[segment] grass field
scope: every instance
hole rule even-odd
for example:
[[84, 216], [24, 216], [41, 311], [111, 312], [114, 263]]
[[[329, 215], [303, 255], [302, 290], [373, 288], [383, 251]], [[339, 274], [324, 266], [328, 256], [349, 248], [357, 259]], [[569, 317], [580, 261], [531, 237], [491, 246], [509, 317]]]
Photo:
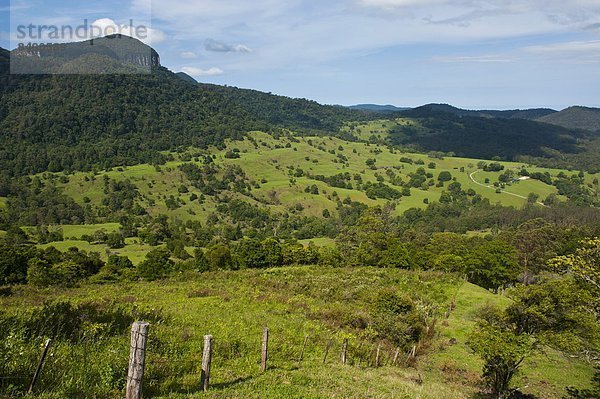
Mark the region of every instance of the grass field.
[[[247, 140], [229, 143], [223, 151], [211, 150], [216, 156], [215, 162], [219, 165], [235, 164], [241, 167], [250, 181], [261, 182], [260, 187], [252, 190], [253, 197], [275, 212], [280, 212], [299, 203], [303, 206], [305, 214], [319, 216], [325, 208], [335, 213], [336, 201], [332, 195], [335, 191], [341, 199], [347, 197], [371, 206], [386, 204], [384, 199], [370, 199], [362, 191], [330, 187], [325, 183], [304, 177], [290, 179], [290, 170], [302, 169], [306, 173], [328, 176], [349, 172], [352, 176], [359, 175], [364, 182], [376, 182], [376, 175], [383, 176], [388, 185], [387, 170], [391, 169], [405, 181], [421, 166], [433, 175], [432, 180], [437, 184], [437, 177], [441, 171], [449, 171], [465, 190], [471, 189], [494, 203], [518, 207], [524, 206], [528, 193], [537, 193], [541, 199], [557, 193], [556, 188], [534, 180], [524, 181], [507, 186], [504, 193], [497, 194], [494, 189], [481, 186], [472, 181], [469, 175], [477, 170], [476, 165], [480, 160], [463, 158], [447, 157], [443, 159], [433, 159], [423, 154], [401, 153], [379, 145], [346, 141], [331, 137], [300, 137], [292, 140], [284, 137], [277, 140], [269, 135], [259, 132], [252, 132], [253, 141]], [[199, 191], [190, 186], [185, 176], [178, 168], [182, 161], [173, 161], [163, 166], [158, 170], [149, 164], [115, 169], [95, 175], [88, 173], [77, 173], [69, 177], [69, 182], [62, 185], [66, 194], [82, 204], [86, 196], [93, 205], [100, 205], [103, 197], [103, 174], [117, 180], [129, 180], [136, 185], [143, 199], [142, 204], [153, 215], [163, 213], [180, 220], [198, 219], [203, 220], [215, 210], [216, 202], [210, 197], [202, 204], [187, 199], [193, 194], [200, 195]], [[444, 188], [432, 186], [426, 190], [415, 188], [411, 189], [411, 196], [401, 198], [396, 204], [396, 213], [400, 214], [412, 207], [426, 207], [425, 200], [432, 202], [438, 200], [441, 192], [447, 187], [447, 182]], [[548, 171], [554, 176], [562, 171], [537, 168], [513, 162], [501, 162], [506, 168], [517, 171], [526, 166], [530, 171]], [[479, 171], [473, 178], [481, 185], [487, 177], [493, 183], [500, 173]], [[186, 203], [174, 211], [166, 208], [165, 200], [170, 194]], [[77, 238], [90, 232], [86, 228], [64, 231], [65, 237]], [[223, 154], [234, 148], [240, 151], [240, 159], [226, 159]], [[319, 195], [308, 194], [303, 189], [314, 184], [319, 188]], [[425, 165], [401, 163], [400, 157], [408, 157]], [[365, 161], [370, 158], [376, 159], [376, 169], [367, 168]], [[182, 185], [188, 185], [189, 193], [181, 194], [176, 191]], [[250, 202], [254, 200], [236, 193], [231, 193], [232, 197], [238, 197]], [[105, 229], [111, 232], [115, 225], [106, 225]], [[436, 163], [434, 169], [428, 167], [430, 162]], [[591, 182], [596, 176], [591, 175], [586, 178]], [[348, 161], [341, 161], [338, 156], [344, 156]]]
[[[386, 204], [384, 199], [370, 199], [361, 191], [330, 187], [322, 182], [302, 177], [290, 181], [289, 170], [298, 168], [308, 173], [328, 176], [348, 172], [353, 176], [359, 174], [364, 182], [376, 182], [376, 174], [383, 176], [387, 181], [386, 170], [396, 167], [395, 173], [406, 181], [409, 173], [414, 173], [420, 165], [400, 163], [399, 158], [404, 157], [422, 161], [427, 172], [432, 173], [435, 183], [440, 171], [449, 171], [465, 190], [471, 188], [492, 202], [515, 207], [523, 206], [527, 200], [504, 193], [498, 195], [494, 190], [477, 185], [469, 178], [469, 174], [477, 170], [475, 165], [480, 160], [460, 158], [431, 159], [427, 155], [393, 152], [382, 146], [357, 142], [348, 142], [336, 138], [306, 137], [293, 140], [286, 138], [276, 140], [264, 133], [253, 132], [253, 142], [247, 140], [229, 143], [225, 150], [215, 152], [217, 156], [215, 162], [220, 165], [235, 164], [243, 169], [250, 181], [263, 182], [260, 188], [252, 189], [252, 194], [267, 207], [279, 212], [298, 203], [303, 206], [305, 214], [319, 216], [325, 208], [334, 213], [337, 204], [331, 194], [335, 191], [341, 199], [347, 197], [371, 206]], [[128, 179], [137, 186], [151, 214], [165, 213], [180, 220], [197, 219], [204, 220], [215, 208], [215, 203], [210, 196], [204, 204], [186, 200], [192, 193], [199, 194], [192, 186], [188, 194], [177, 194], [177, 187], [188, 182], [178, 168], [182, 161], [174, 161], [162, 166], [159, 171], [149, 165], [139, 165], [103, 173], [97, 176], [81, 173], [70, 176], [70, 182], [64, 185], [65, 192], [79, 202], [86, 196], [97, 206], [103, 197], [103, 174], [118, 180]], [[443, 188], [429, 186], [428, 190], [411, 189], [411, 196], [402, 198], [397, 202], [396, 213], [400, 214], [411, 207], [425, 207], [425, 198], [430, 202], [437, 201]], [[538, 181], [526, 181], [507, 187], [506, 191], [525, 197], [531, 192], [537, 193], [542, 199], [552, 193], [556, 193], [556, 189]], [[167, 210], [163, 199], [172, 194], [187, 203], [176, 210]], [[476, 176], [481, 182], [487, 177], [495, 181], [500, 173], [482, 172]], [[240, 151], [240, 159], [228, 159], [224, 157], [225, 152], [234, 148]], [[303, 190], [314, 183], [319, 189], [319, 195], [308, 194]], [[376, 170], [369, 169], [365, 163], [368, 158], [376, 158]], [[505, 167], [517, 170], [526, 165], [504, 162]], [[429, 162], [436, 162], [435, 170], [427, 167]], [[346, 162], [339, 161], [338, 154], [347, 158]], [[247, 196], [243, 199], [252, 202]], [[259, 143], [257, 149], [253, 143]]]
[[[209, 149], [207, 153], [215, 155], [214, 163], [221, 166], [236, 165], [242, 168], [249, 182], [258, 183], [259, 187], [253, 187], [249, 196], [234, 192], [226, 192], [227, 197], [240, 199], [267, 209], [273, 214], [285, 212], [300, 205], [302, 214], [320, 217], [325, 209], [335, 215], [338, 200], [348, 198], [370, 206], [385, 205], [389, 200], [368, 198], [364, 191], [357, 190], [354, 176], [360, 176], [363, 182], [376, 182], [378, 177], [394, 188], [387, 173], [392, 170], [404, 182], [422, 166], [432, 176], [431, 181], [436, 185], [439, 172], [448, 171], [465, 191], [471, 189], [491, 202], [518, 208], [524, 206], [530, 193], [537, 193], [540, 202], [550, 194], [557, 194], [556, 188], [536, 180], [528, 180], [508, 184], [500, 194], [492, 187], [487, 187], [497, 180], [501, 172], [487, 172], [477, 169], [478, 160], [458, 157], [432, 158], [425, 154], [405, 153], [380, 145], [361, 142], [350, 142], [332, 137], [284, 137], [276, 139], [266, 133], [254, 132], [244, 141], [229, 142], [224, 150]], [[140, 204], [153, 216], [165, 214], [175, 221], [199, 220], [204, 223], [210, 214], [215, 213], [219, 199], [208, 195], [204, 203], [189, 200], [192, 194], [201, 195], [200, 191], [193, 187], [179, 168], [183, 155], [175, 154], [176, 160], [160, 166], [142, 165], [118, 168], [98, 173], [77, 173], [68, 176], [68, 183], [57, 183], [66, 194], [82, 205], [88, 200], [91, 206], [101, 207], [104, 197], [104, 175], [118, 181], [128, 180], [136, 186], [140, 194]], [[116, 222], [107, 224], [62, 226], [64, 239], [77, 241], [55, 244], [61, 249], [73, 244], [106, 255], [107, 247], [100, 245], [79, 244], [82, 235], [92, 235], [96, 230], [115, 231], [119, 226]], [[411, 194], [394, 201], [396, 216], [410, 208], [425, 208], [426, 204], [439, 200], [441, 193], [449, 186], [447, 181], [443, 187], [411, 188]], [[329, 187], [326, 183], [309, 178], [307, 174], [329, 176], [349, 172], [354, 189]], [[354, 133], [362, 132], [361, 139], [367, 133], [387, 131], [397, 123], [411, 125], [410, 119], [396, 122], [371, 122], [368, 127], [355, 127]], [[575, 172], [540, 168], [513, 162], [499, 162], [506, 168], [517, 172], [525, 166], [530, 172], [549, 172], [553, 177], [563, 172], [571, 175]], [[150, 247], [127, 245], [120, 253], [130, 255], [135, 264], [142, 259]], [[165, 200], [172, 195], [182, 203], [177, 209], [168, 209]], [[239, 151], [240, 159], [227, 159], [224, 154], [233, 149]], [[304, 189], [313, 185], [318, 186], [319, 194], [307, 193]], [[591, 186], [598, 176], [587, 174], [586, 180]], [[374, 170], [366, 165], [368, 159], [376, 159]], [[190, 191], [184, 194], [177, 192], [183, 184]], [[299, 168], [305, 176], [291, 177]], [[414, 163], [401, 163], [400, 158], [410, 158]], [[0, 197], [0, 206], [6, 201]], [[487, 177], [491, 183], [484, 183]], [[189, 149], [193, 153], [199, 150]]]
[[[0, 304], [9, 314], [23, 312], [48, 300], [69, 300], [75, 303], [88, 302], [136, 304], [162, 313], [161, 323], [151, 323], [145, 382], [145, 396], [159, 398], [303, 398], [389, 398], [456, 399], [470, 397], [477, 389], [481, 363], [467, 348], [466, 341], [478, 308], [487, 303], [506, 304], [508, 300], [451, 276], [424, 272], [409, 272], [393, 269], [351, 268], [286, 267], [277, 269], [216, 272], [199, 275], [185, 275], [165, 281], [93, 285], [70, 289], [37, 289], [19, 286], [10, 297], [0, 297]], [[415, 365], [398, 367], [390, 365], [391, 349], [370, 328], [358, 329], [352, 327], [352, 321], [361, 319], [372, 309], [373, 299], [378, 292], [387, 289], [418, 294], [437, 302], [443, 310], [455, 297], [457, 305], [446, 326], [439, 325], [439, 336], [430, 348], [419, 354]], [[63, 342], [54, 347], [40, 383], [40, 398], [78, 397], [78, 392], [94, 390], [102, 398], [122, 397], [122, 379], [127, 362], [129, 339], [125, 331], [121, 336], [76, 347]], [[593, 369], [578, 361], [549, 354], [527, 363], [528, 390], [542, 399], [561, 397], [566, 385], [582, 385], [590, 379]], [[215, 342], [210, 391], [200, 395], [198, 383], [203, 334], [214, 335]], [[270, 329], [270, 355], [269, 368], [266, 373], [259, 372], [261, 331], [266, 324]], [[366, 366], [375, 344], [384, 343], [382, 354], [382, 367]], [[349, 339], [349, 365], [342, 366], [339, 361], [341, 341], [345, 338]], [[301, 367], [297, 361], [305, 336], [309, 338]], [[333, 343], [326, 364], [322, 361], [326, 345], [331, 339]], [[86, 367], [82, 370], [83, 354], [87, 353]], [[454, 346], [447, 343], [450, 337], [458, 340]]]

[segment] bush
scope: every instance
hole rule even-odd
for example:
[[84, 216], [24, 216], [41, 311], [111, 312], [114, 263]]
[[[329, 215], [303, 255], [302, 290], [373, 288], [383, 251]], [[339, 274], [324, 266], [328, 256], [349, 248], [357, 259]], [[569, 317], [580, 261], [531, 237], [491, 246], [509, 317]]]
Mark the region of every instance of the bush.
[[137, 269], [138, 276], [148, 280], [154, 280], [163, 278], [170, 274], [173, 268], [174, 263], [170, 258], [170, 252], [164, 248], [157, 248], [146, 254], [145, 260], [138, 264]]
[[391, 341], [396, 345], [401, 347], [407, 349], [414, 343], [419, 341], [425, 331], [426, 326], [415, 302], [412, 298], [406, 295], [402, 295], [392, 290], [387, 289], [380, 292], [376, 295], [371, 313], [374, 327], [380, 337]]

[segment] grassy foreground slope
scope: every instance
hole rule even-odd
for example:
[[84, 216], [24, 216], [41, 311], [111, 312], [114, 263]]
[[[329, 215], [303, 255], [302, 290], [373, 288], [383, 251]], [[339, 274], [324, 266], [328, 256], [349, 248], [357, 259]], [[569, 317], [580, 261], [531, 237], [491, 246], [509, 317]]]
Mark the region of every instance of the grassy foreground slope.
[[[10, 314], [22, 313], [49, 300], [67, 300], [77, 303], [92, 301], [107, 304], [138, 305], [148, 313], [160, 316], [151, 321], [144, 396], [160, 398], [333, 398], [469, 398], [478, 390], [480, 363], [465, 345], [477, 309], [488, 303], [503, 304], [509, 301], [449, 275], [427, 272], [410, 272], [394, 269], [352, 268], [285, 267], [274, 269], [206, 273], [201, 275], [186, 275], [166, 281], [126, 283], [110, 285], [89, 285], [73, 289], [36, 289], [29, 287], [16, 287], [12, 296], [0, 298], [0, 305]], [[54, 346], [40, 384], [40, 398], [81, 397], [82, 392], [105, 398], [121, 398], [128, 355], [128, 331], [110, 338], [84, 341], [76, 346], [62, 341]], [[438, 323], [433, 344], [418, 351], [416, 361], [399, 366], [391, 366], [393, 348], [367, 325], [374, 312], [374, 299], [386, 289], [405, 294], [417, 294], [427, 302], [438, 304], [440, 314], [455, 299], [457, 307], [446, 323]], [[579, 361], [550, 354], [534, 359], [535, 363], [528, 363], [528, 391], [542, 399], [561, 397], [566, 385], [581, 385], [589, 381], [593, 370]], [[203, 335], [211, 333], [216, 338], [212, 372], [212, 389], [207, 393], [199, 393], [199, 373]], [[270, 329], [270, 367], [265, 374], [259, 372], [261, 330], [266, 324]], [[340, 349], [343, 338], [349, 338], [349, 365], [340, 365]], [[382, 367], [373, 368], [374, 347], [382, 343]], [[309, 337], [301, 366], [297, 361], [305, 336]], [[323, 364], [324, 350], [330, 340], [332, 344], [327, 362]], [[447, 344], [452, 337], [457, 343]]]

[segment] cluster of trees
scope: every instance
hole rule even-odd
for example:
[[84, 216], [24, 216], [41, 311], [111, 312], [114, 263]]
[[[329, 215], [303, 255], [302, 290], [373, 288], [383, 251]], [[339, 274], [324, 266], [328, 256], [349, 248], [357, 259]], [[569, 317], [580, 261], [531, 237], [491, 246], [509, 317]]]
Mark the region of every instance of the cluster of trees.
[[[470, 337], [470, 344], [474, 351], [480, 355], [484, 362], [483, 377], [494, 398], [508, 398], [514, 390], [510, 382], [531, 354], [549, 346], [569, 354], [579, 356], [589, 351], [594, 352], [600, 347], [600, 319], [599, 315], [600, 303], [600, 239], [582, 241], [573, 254], [554, 258], [547, 263], [553, 270], [541, 276], [539, 280], [532, 284], [522, 284], [509, 292], [512, 303], [507, 309], [487, 308], [481, 312], [478, 326]], [[596, 398], [600, 388], [597, 378], [595, 388], [583, 390], [572, 388], [568, 388], [568, 398]]]
[[76, 248], [72, 248], [65, 252], [61, 252], [52, 247], [42, 250], [37, 249], [33, 246], [15, 241], [13, 236], [0, 240], [0, 285], [26, 283], [39, 286], [56, 285], [71, 286], [98, 273], [104, 264], [97, 253], [87, 253]]
[[[240, 166], [236, 165], [228, 165], [224, 167], [220, 167], [214, 164], [211, 157], [204, 157], [204, 165], [198, 165], [194, 163], [188, 163], [182, 164], [179, 168], [186, 176], [194, 187], [198, 189], [204, 195], [215, 195], [225, 190], [247, 194], [252, 188], [251, 183]], [[258, 186], [255, 182], [253, 186]]]

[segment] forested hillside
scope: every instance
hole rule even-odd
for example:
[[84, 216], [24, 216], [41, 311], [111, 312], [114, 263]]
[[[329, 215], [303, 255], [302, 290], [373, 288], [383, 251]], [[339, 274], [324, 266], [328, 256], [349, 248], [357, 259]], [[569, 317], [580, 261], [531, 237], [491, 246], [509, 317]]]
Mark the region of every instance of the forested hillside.
[[161, 163], [165, 160], [159, 151], [176, 149], [180, 146], [205, 147], [212, 144], [220, 146], [225, 138], [239, 139], [247, 132], [253, 130], [271, 131], [285, 127], [291, 129], [337, 131], [345, 120], [363, 118], [363, 113], [336, 107], [325, 107], [306, 100], [297, 100], [255, 92], [201, 85], [191, 85], [164, 68], [155, 69], [152, 74], [92, 76], [11, 75], [7, 74], [6, 60], [0, 60], [4, 72], [0, 76], [0, 168], [4, 173], [19, 175], [44, 171], [81, 170], [142, 163]]
[[600, 132], [600, 109], [587, 107], [575, 106], [574, 107], [570, 107], [557, 113], [552, 114], [539, 118], [538, 121], [565, 127], [570, 128], [582, 129], [592, 131]]

